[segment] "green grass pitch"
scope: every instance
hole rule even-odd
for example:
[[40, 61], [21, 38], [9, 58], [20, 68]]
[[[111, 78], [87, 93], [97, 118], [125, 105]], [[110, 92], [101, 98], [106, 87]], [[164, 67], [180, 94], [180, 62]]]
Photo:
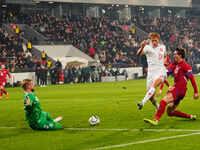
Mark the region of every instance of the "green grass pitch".
[[[177, 109], [181, 110], [188, 113], [195, 114], [199, 117], [196, 121], [191, 121], [186, 119], [176, 118], [170, 118], [165, 115], [160, 119], [159, 126], [151, 126], [143, 121], [144, 118], [154, 119], [155, 109], [149, 101], [141, 111], [137, 110], [136, 103], [143, 98], [146, 90], [146, 80], [140, 79], [142, 80], [136, 80], [120, 82], [104, 83], [75, 84], [73, 85], [60, 85], [44, 87], [36, 87], [35, 93], [40, 100], [42, 109], [45, 111], [50, 113], [52, 117], [63, 116], [64, 119], [61, 122], [65, 129], [58, 131], [35, 131], [29, 128], [29, 127], [25, 121], [25, 116], [23, 108], [23, 90], [20, 88], [8, 88], [9, 96], [8, 101], [4, 97], [0, 102], [0, 150], [95, 150], [102, 149], [125, 150], [160, 150], [162, 147], [162, 150], [187, 150], [200, 149], [199, 135], [200, 129], [200, 100], [193, 100], [193, 89], [189, 82], [188, 91], [186, 96]], [[97, 126], [91, 127], [88, 122], [88, 118], [94, 114], [100, 117], [101, 123]], [[183, 131], [167, 131], [155, 132], [155, 129], [176, 129], [180, 129]], [[92, 130], [71, 130], [68, 128], [88, 128]], [[198, 86], [200, 90], [200, 78], [196, 77]], [[165, 92], [160, 96], [156, 96], [159, 101], [160, 101]], [[122, 147], [104, 147], [107, 146], [113, 146], [114, 144]], [[108, 129], [126, 129], [128, 130], [111, 130]], [[188, 131], [185, 129], [193, 129], [197, 131]], [[94, 129], [107, 129], [109, 130], [93, 130]], [[178, 138], [180, 135], [185, 135], [187, 136]], [[172, 79], [169, 78], [170, 83], [172, 84]], [[166, 85], [163, 89], [167, 90]], [[121, 145], [131, 143], [130, 145]], [[152, 128], [152, 131], [147, 130]], [[194, 133], [197, 135], [190, 135]], [[167, 138], [172, 137], [171, 140]]]

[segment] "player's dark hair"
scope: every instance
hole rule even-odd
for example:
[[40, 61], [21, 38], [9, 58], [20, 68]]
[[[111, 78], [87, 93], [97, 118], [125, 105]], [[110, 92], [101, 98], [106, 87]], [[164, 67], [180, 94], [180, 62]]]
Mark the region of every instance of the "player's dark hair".
[[185, 58], [186, 52], [187, 51], [183, 48], [178, 48], [180, 47], [176, 48], [177, 54], [179, 55], [183, 58]]
[[25, 91], [27, 89], [27, 85], [33, 80], [29, 79], [25, 79], [21, 82], [21, 86]]

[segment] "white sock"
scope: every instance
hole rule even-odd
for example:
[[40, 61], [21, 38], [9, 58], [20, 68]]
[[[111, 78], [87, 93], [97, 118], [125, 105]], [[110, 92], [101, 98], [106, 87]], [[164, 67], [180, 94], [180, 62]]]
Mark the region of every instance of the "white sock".
[[142, 101], [143, 106], [147, 101], [148, 100], [153, 96], [155, 92], [155, 88], [151, 87], [150, 89], [146, 94]]

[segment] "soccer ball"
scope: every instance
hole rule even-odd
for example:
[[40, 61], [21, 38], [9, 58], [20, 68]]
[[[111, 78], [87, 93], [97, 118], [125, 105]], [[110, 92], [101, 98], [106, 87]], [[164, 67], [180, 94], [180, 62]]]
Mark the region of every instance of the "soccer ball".
[[94, 126], [100, 123], [100, 120], [98, 116], [91, 116], [88, 121], [91, 126]]

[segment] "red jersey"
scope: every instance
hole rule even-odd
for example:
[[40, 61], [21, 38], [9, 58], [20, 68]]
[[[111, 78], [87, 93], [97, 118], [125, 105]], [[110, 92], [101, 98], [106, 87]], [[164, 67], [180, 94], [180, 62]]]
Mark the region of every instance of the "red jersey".
[[173, 63], [169, 65], [168, 70], [170, 73], [174, 73], [174, 87], [178, 88], [179, 90], [183, 91], [187, 89], [187, 85], [188, 79], [190, 79], [192, 83], [195, 93], [199, 92], [198, 91], [195, 80], [194, 81], [194, 77], [192, 73], [192, 68], [188, 63], [183, 60], [179, 63]]
[[7, 82], [7, 77], [8, 75], [10, 79], [11, 77], [11, 76], [10, 72], [6, 69], [0, 69], [0, 80], [6, 82]]

